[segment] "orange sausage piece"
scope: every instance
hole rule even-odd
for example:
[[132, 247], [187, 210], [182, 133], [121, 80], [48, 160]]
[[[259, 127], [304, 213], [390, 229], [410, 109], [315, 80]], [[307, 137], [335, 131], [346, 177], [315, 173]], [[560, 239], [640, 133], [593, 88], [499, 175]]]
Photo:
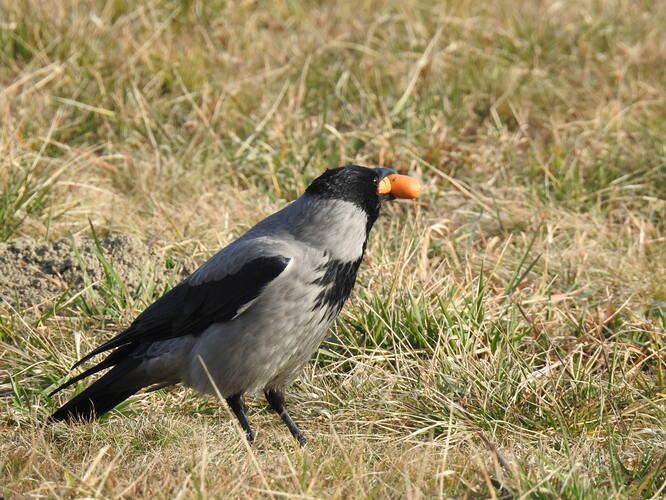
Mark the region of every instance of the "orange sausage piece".
[[391, 194], [398, 198], [414, 199], [419, 197], [423, 190], [422, 184], [414, 178], [405, 175], [395, 174], [391, 174], [381, 180], [377, 190], [378, 194]]

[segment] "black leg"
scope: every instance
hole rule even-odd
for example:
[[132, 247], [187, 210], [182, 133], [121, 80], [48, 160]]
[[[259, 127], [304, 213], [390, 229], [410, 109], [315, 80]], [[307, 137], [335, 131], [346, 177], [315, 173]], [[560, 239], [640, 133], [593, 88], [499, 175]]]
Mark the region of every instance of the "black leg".
[[226, 399], [227, 403], [237, 418], [241, 426], [246, 433], [249, 442], [253, 442], [255, 438], [255, 434], [250, 425], [245, 412], [244, 404], [241, 392]]
[[265, 392], [265, 396], [272, 409], [281, 417], [282, 421], [286, 424], [292, 435], [299, 443], [302, 447], [306, 444], [307, 440], [298, 427], [291, 418], [284, 407], [284, 394], [281, 390], [271, 389]]

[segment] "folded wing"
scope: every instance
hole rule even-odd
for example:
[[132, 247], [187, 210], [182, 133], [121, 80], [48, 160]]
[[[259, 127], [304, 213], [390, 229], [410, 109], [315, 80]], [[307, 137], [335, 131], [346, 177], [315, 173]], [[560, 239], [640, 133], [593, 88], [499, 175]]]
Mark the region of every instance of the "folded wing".
[[116, 366], [142, 345], [186, 335], [198, 336], [212, 324], [230, 321], [258, 297], [265, 286], [276, 278], [285, 270], [291, 259], [279, 256], [260, 256], [247, 260], [235, 272], [227, 274], [214, 273], [205, 280], [199, 279], [192, 284], [189, 278], [179, 284], [143, 311], [127, 329], [112, 339], [99, 346], [76, 363], [73, 369], [98, 354], [117, 348], [98, 364], [63, 384], [50, 394], [54, 394], [75, 382], [109, 367]]

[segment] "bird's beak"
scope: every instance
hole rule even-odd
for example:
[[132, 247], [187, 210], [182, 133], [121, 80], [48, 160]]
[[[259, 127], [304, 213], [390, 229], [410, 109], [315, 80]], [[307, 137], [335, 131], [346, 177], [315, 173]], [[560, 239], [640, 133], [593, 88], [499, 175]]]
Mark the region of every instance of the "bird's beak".
[[419, 197], [424, 189], [422, 185], [416, 178], [398, 174], [390, 168], [378, 168], [376, 169], [380, 174], [380, 180], [377, 186], [377, 193], [381, 195], [389, 195], [397, 198], [414, 199]]

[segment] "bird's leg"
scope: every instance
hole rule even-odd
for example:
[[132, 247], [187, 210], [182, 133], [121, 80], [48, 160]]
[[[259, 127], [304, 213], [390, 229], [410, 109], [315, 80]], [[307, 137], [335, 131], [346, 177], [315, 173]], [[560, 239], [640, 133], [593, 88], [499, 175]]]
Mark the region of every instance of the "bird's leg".
[[255, 438], [255, 434], [250, 425], [245, 412], [245, 407], [241, 393], [234, 394], [225, 400], [237, 418], [242, 428], [246, 433], [249, 442], [253, 442]]
[[272, 409], [281, 417], [282, 421], [286, 424], [292, 435], [299, 443], [302, 447], [306, 444], [307, 440], [298, 427], [294, 422], [284, 407], [284, 394], [282, 391], [275, 389], [271, 389], [264, 392], [267, 400]]

